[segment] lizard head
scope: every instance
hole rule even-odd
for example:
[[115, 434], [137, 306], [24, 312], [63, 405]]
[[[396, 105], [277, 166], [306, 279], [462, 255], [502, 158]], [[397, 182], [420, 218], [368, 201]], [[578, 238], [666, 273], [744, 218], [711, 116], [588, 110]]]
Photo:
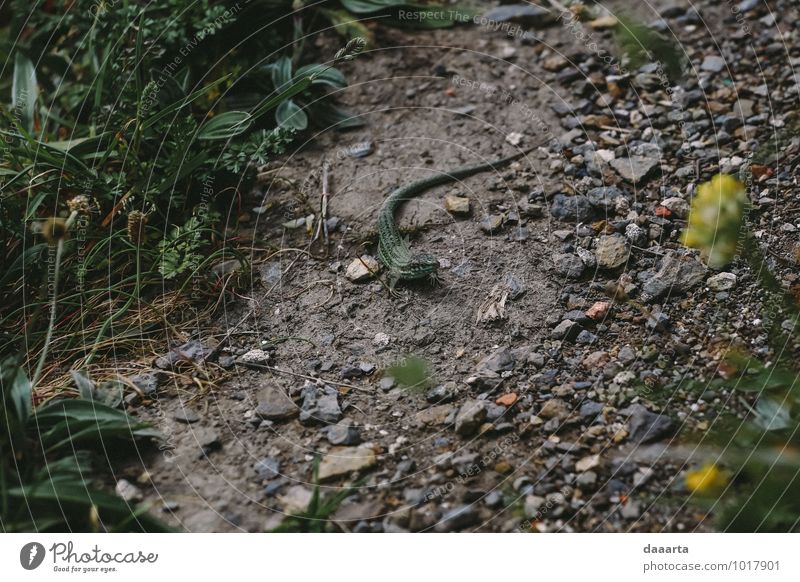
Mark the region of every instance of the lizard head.
[[438, 271], [439, 264], [437, 259], [433, 255], [427, 254], [415, 254], [404, 269], [405, 273], [403, 278], [408, 279], [419, 279], [431, 277], [435, 277]]

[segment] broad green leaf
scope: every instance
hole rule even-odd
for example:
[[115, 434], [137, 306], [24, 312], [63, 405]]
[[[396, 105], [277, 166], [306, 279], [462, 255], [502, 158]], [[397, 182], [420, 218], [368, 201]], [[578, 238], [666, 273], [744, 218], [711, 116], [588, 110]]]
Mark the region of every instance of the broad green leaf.
[[298, 69], [295, 78], [298, 79], [310, 75], [314, 76], [312, 85], [322, 84], [331, 86], [335, 88], [343, 88], [347, 86], [347, 82], [344, 75], [337, 69], [333, 67], [327, 67], [321, 64], [306, 65]]
[[770, 398], [760, 398], [756, 404], [754, 411], [755, 415], [754, 422], [765, 431], [771, 431], [782, 430], [790, 426], [791, 422], [790, 414], [787, 408], [781, 403]]
[[138, 438], [157, 438], [161, 435], [145, 423], [140, 422], [124, 412], [96, 402], [77, 399], [65, 399], [47, 403], [36, 410], [34, 416], [35, 421], [34, 426], [45, 450], [52, 451], [66, 445], [73, 446], [97, 445], [108, 439], [129, 441]]
[[92, 400], [94, 397], [95, 384], [89, 378], [79, 371], [75, 370], [71, 370], [70, 372], [74, 382], [78, 390], [80, 397], [85, 400]]
[[[10, 386], [10, 396], [15, 408], [20, 425], [25, 425], [30, 414], [32, 405], [32, 386], [24, 370], [21, 366], [15, 366], [11, 369]], [[4, 385], [3, 390], [8, 389]]]
[[12, 88], [12, 107], [14, 116], [18, 116], [23, 127], [28, 133], [32, 133], [34, 129], [34, 116], [38, 90], [35, 69], [32, 61], [17, 50], [15, 55]]
[[266, 113], [305, 90], [311, 85], [312, 79], [309, 75], [296, 81], [286, 89], [271, 97], [263, 103], [255, 108], [252, 114], [254, 120], [259, 118]]
[[308, 124], [308, 116], [293, 100], [287, 100], [280, 104], [277, 109], [275, 115], [278, 125], [282, 127], [298, 130], [303, 130], [307, 128]]
[[280, 58], [270, 65], [273, 84], [276, 90], [283, 91], [292, 80], [292, 60], [285, 56]]
[[208, 140], [227, 140], [248, 130], [252, 123], [253, 117], [250, 113], [243, 111], [230, 111], [218, 115], [205, 122], [198, 132], [197, 139]]

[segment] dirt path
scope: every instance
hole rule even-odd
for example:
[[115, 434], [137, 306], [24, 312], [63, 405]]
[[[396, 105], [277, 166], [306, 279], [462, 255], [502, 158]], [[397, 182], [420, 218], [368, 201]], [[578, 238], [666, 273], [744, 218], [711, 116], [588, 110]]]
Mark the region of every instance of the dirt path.
[[[745, 290], [736, 297], [707, 285], [708, 272], [676, 243], [683, 213], [676, 202], [670, 215], [654, 211], [669, 197], [687, 198], [687, 185], [715, 171], [725, 151], [707, 156], [674, 154], [684, 140], [668, 119], [675, 109], [658, 80], [615, 78], [569, 27], [558, 24], [509, 36], [486, 25], [411, 34], [387, 30], [379, 45], [345, 71], [351, 84], [341, 98], [367, 122], [359, 131], [321, 134], [278, 165], [248, 206], [270, 205], [266, 214], [250, 213], [254, 248], [285, 249], [267, 260], [268, 252], [254, 251], [254, 286], [249, 301], [235, 304], [196, 338], [206, 345], [231, 332], [218, 364], [230, 370], [229, 380], [216, 391], [188, 404], [194, 387], [166, 387], [156, 406], [138, 411], [166, 433], [172, 452], [149, 460], [145, 498], [173, 509], [164, 516], [190, 531], [268, 530], [309, 502], [314, 456], [322, 455], [323, 493], [330, 496], [350, 485], [356, 488], [331, 519], [343, 531], [628, 531], [686, 530], [700, 527], [701, 513], [687, 506], [679, 485], [684, 462], [656, 446], [695, 440], [730, 402], [727, 394], [690, 393], [681, 382], [714, 370], [717, 351], [710, 338], [755, 301], [744, 267], [734, 273]], [[375, 279], [355, 284], [345, 274], [355, 257], [375, 254], [370, 234], [385, 193], [420, 176], [513, 153], [512, 144], [544, 146], [511, 167], [429, 191], [405, 208], [400, 223], [412, 230], [412, 245], [440, 257], [442, 284], [403, 286], [395, 299]], [[331, 162], [331, 245], [327, 259], [318, 244], [309, 248], [304, 229], [287, 230], [281, 223], [307, 215], [302, 194], [316, 207], [323, 159]], [[665, 294], [648, 299], [645, 313], [627, 304], [611, 305], [603, 288], [617, 281], [634, 296], [655, 289], [672, 255], [687, 265]], [[428, 362], [433, 390], [413, 391], [393, 384], [386, 369], [410, 354]], [[679, 9], [669, 22], [696, 63], [709, 51]], [[703, 13], [717, 38], [735, 29], [720, 6]], [[470, 215], [455, 215], [444, 208], [447, 194], [469, 198]], [[652, 172], [634, 182], [623, 179], [626, 164], [650, 163]], [[244, 364], [262, 348], [281, 373]], [[585, 24], [605, 51], [613, 48], [607, 30]], [[347, 152], [362, 142], [372, 143], [372, 154], [358, 159]], [[494, 322], [477, 321], [490, 308], [505, 312]], [[585, 149], [588, 141], [623, 165]], [[714, 127], [699, 127], [700, 139], [714, 138]], [[708, 74], [695, 71], [691, 86]]]

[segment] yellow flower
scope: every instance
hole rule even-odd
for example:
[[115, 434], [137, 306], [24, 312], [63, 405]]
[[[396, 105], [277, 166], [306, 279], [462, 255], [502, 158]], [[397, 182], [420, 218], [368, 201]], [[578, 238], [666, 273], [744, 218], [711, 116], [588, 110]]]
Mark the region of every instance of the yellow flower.
[[693, 493], [709, 493], [723, 488], [728, 482], [728, 477], [726, 473], [720, 470], [718, 466], [712, 463], [707, 463], [701, 468], [687, 473], [685, 479], [687, 488]]
[[693, 201], [687, 227], [682, 236], [682, 242], [687, 246], [701, 250], [709, 265], [714, 268], [721, 268], [728, 264], [735, 256], [747, 198], [745, 186], [732, 175], [718, 174], [709, 181], [700, 185]]

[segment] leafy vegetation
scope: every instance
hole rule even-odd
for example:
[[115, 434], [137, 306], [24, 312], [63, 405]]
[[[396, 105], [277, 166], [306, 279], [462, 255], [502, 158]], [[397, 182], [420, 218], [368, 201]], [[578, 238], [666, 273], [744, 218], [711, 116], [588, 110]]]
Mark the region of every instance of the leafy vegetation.
[[[24, 345], [31, 363], [48, 342], [47, 329], [54, 331], [49, 353], [62, 367], [91, 365], [104, 350], [132, 348], [158, 333], [162, 320], [180, 323], [180, 307], [190, 300], [206, 306], [221, 287], [208, 268], [223, 259], [245, 259], [224, 231], [236, 225], [234, 208], [253, 185], [257, 168], [283, 152], [310, 120], [322, 127], [355, 125], [350, 116], [336, 105], [327, 91], [347, 85], [343, 75], [333, 66], [353, 58], [364, 46], [354, 39], [328, 63], [303, 65], [292, 74], [292, 58], [277, 54], [299, 32], [278, 16], [280, 4], [174, 0], [156, 5], [132, 3], [117, 6], [85, 1], [62, 7], [48, 3], [35, 9], [22, 1], [13, 2], [11, 22], [2, 32], [0, 47], [15, 70], [0, 86], [11, 99], [11, 110], [3, 110], [0, 128], [0, 226], [5, 264], [11, 265], [0, 277], [2, 294], [11, 298], [1, 309], [0, 355], [17, 354]], [[62, 292], [56, 303], [48, 289], [53, 276], [43, 267], [58, 251]], [[49, 328], [42, 306], [56, 304], [55, 329]], [[44, 368], [44, 376], [53, 381], [52, 366]], [[48, 237], [54, 225], [65, 232]], [[253, 3], [265, 10], [255, 17]]]
[[[732, 387], [742, 395], [740, 401], [750, 413], [746, 421], [720, 423], [725, 427], [714, 435], [721, 453], [719, 458], [686, 475], [686, 483], [696, 502], [714, 512], [717, 527], [724, 531], [749, 532], [775, 532], [800, 531], [800, 398], [800, 372], [795, 361], [785, 351], [787, 337], [772, 325], [770, 339], [777, 357], [776, 363], [764, 364], [745, 352], [731, 350], [720, 367], [723, 377], [709, 382], [711, 388]], [[739, 250], [758, 277], [767, 297], [767, 304], [772, 305], [797, 329], [800, 311], [793, 297], [784, 290], [765, 266], [763, 253], [746, 225], [746, 195], [744, 185], [732, 176], [719, 175], [698, 188], [683, 239], [685, 244], [700, 249], [710, 265], [719, 268], [731, 263]]]
[[285, 519], [278, 528], [274, 529], [273, 533], [324, 533], [333, 529], [330, 519], [340, 506], [363, 482], [359, 482], [351, 487], [345, 487], [334, 493], [327, 495], [322, 495], [319, 479], [319, 467], [320, 461], [317, 457], [314, 462], [313, 475], [313, 490], [311, 500], [304, 511], [294, 514]]
[[97, 401], [81, 399], [53, 399], [34, 408], [31, 382], [17, 362], [7, 359], [0, 363], [0, 416], [3, 420], [0, 436], [0, 529], [5, 532], [60, 531], [166, 531], [166, 527], [139, 508], [129, 506], [122, 498], [105, 491], [98, 479], [102, 467], [108, 468], [108, 463], [95, 463], [100, 453], [107, 459], [111, 451], [139, 439], [158, 437], [158, 433], [121, 411]]
[[[334, 0], [310, 4], [293, 0], [165, 0], [155, 3], [79, 0], [64, 2], [12, 0], [0, 7], [0, 56], [6, 64], [0, 88], [0, 224], [3, 271], [0, 275], [0, 374], [3, 424], [0, 434], [0, 522], [5, 531], [56, 530], [160, 530], [164, 526], [105, 490], [90, 451], [153, 436], [154, 432], [119, 410], [124, 389], [116, 379], [96, 384], [77, 371], [99, 367], [107, 353], [135, 356], [155, 351], [166, 324], [173, 328], [207, 314], [243, 277], [221, 281], [210, 267], [234, 258], [247, 271], [235, 237], [239, 203], [252, 190], [259, 168], [282, 154], [306, 129], [347, 129], [361, 123], [337, 102], [336, 94], [348, 85], [340, 65], [358, 56], [377, 25], [441, 27], [454, 24], [447, 20], [405, 21], [400, 13], [422, 7], [394, 0]], [[327, 29], [343, 35], [342, 48], [333, 55], [318, 51], [308, 41]], [[328, 515], [339, 501], [317, 498], [309, 516]]]

